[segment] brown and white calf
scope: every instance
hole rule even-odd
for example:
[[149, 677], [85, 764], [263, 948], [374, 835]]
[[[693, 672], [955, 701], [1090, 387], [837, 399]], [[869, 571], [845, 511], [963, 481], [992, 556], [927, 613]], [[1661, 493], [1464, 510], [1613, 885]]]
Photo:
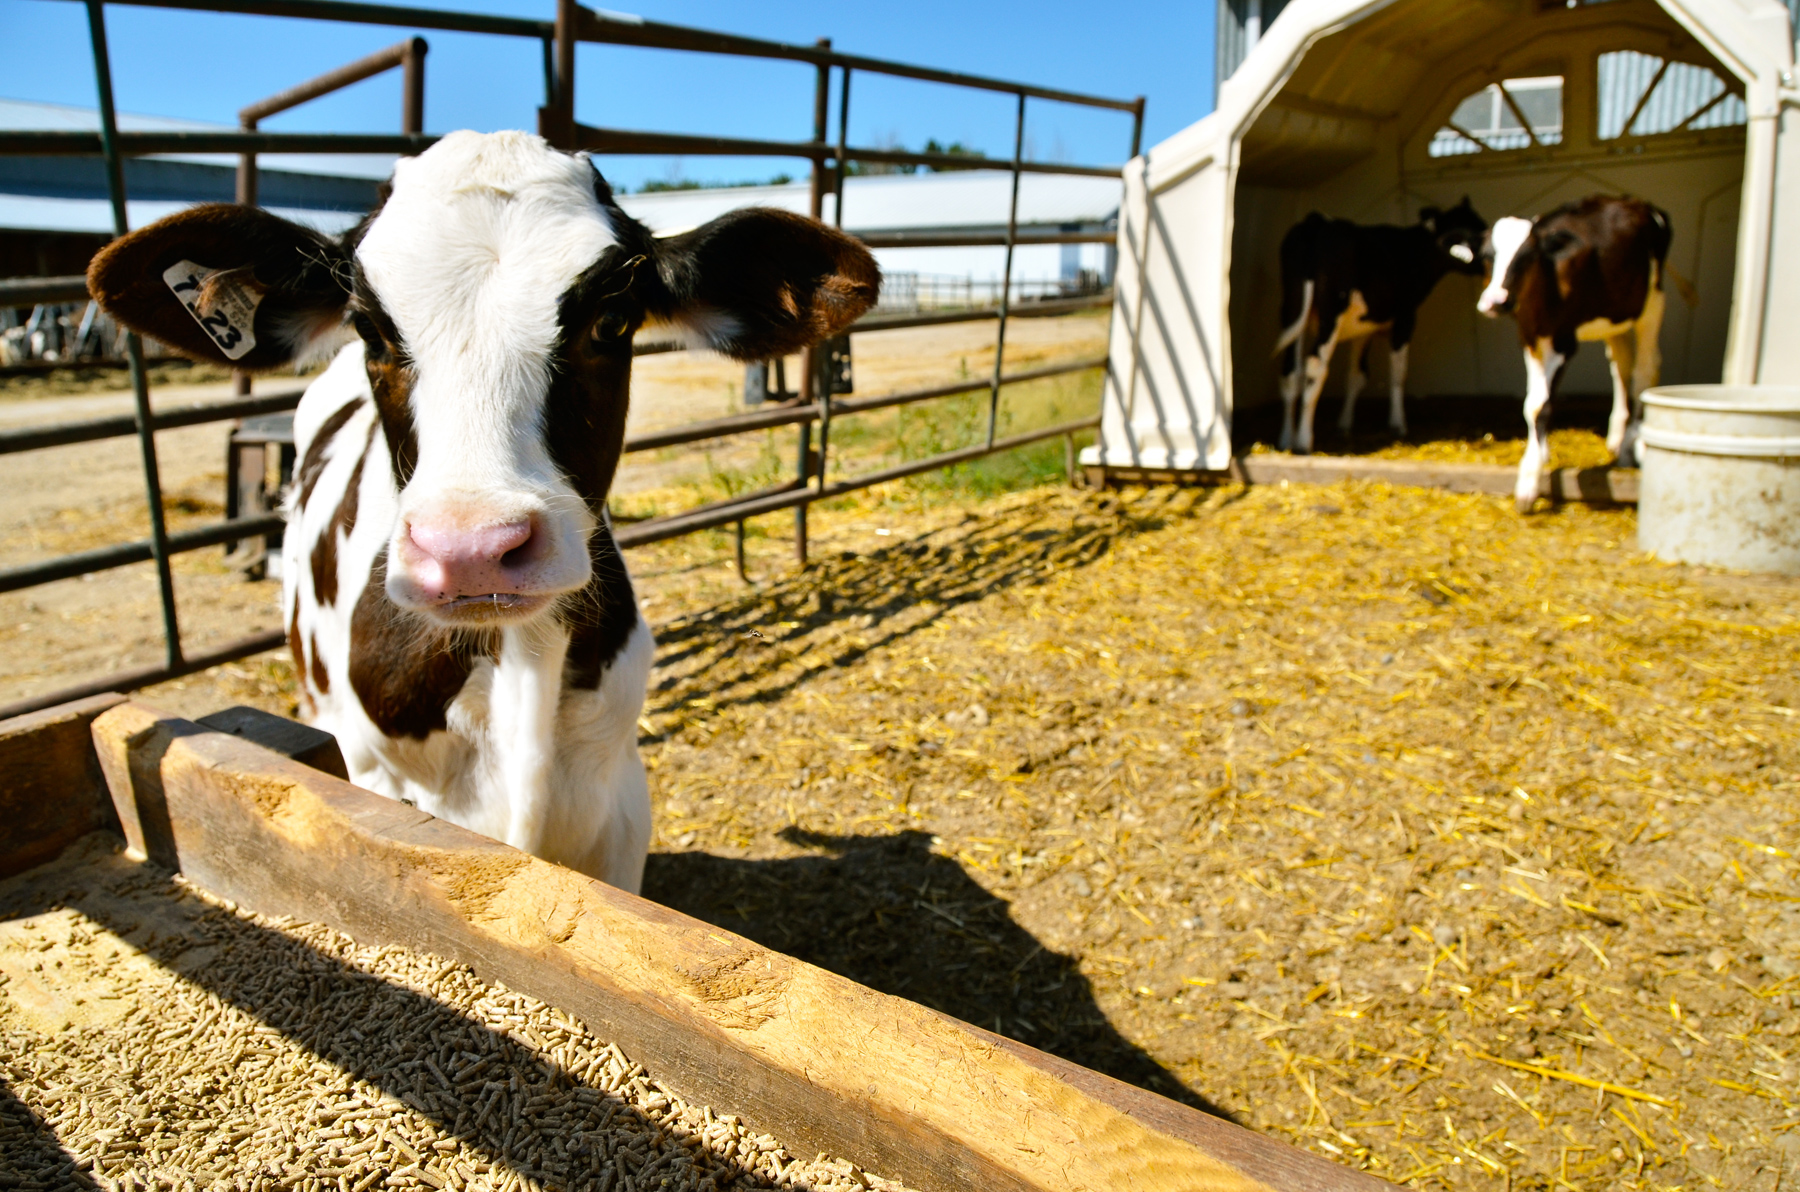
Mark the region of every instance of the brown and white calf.
[[201, 358], [266, 370], [341, 347], [296, 412], [297, 468], [284, 553], [285, 613], [309, 719], [336, 735], [357, 783], [631, 891], [639, 887], [651, 828], [647, 783], [636, 740], [654, 646], [603, 508], [623, 446], [634, 333], [648, 319], [679, 325], [694, 342], [749, 361], [774, 358], [841, 330], [876, 301], [880, 275], [870, 254], [844, 234], [783, 211], [741, 210], [671, 239], [657, 239], [623, 212], [592, 163], [523, 133], [456, 133], [398, 165], [384, 203], [343, 239], [332, 239], [250, 207], [195, 207], [115, 242], [94, 261], [89, 282], [104, 307], [126, 324]]
[[1604, 341], [1609, 359], [1614, 398], [1606, 442], [1615, 460], [1636, 465], [1641, 392], [1658, 383], [1660, 371], [1660, 331], [1665, 305], [1664, 276], [1672, 232], [1667, 214], [1651, 204], [1629, 197], [1593, 196], [1562, 206], [1534, 220], [1506, 216], [1495, 223], [1484, 251], [1489, 276], [1477, 308], [1491, 317], [1510, 312], [1516, 321], [1524, 353], [1528, 381], [1524, 409], [1529, 438], [1516, 485], [1516, 504], [1522, 513], [1534, 503], [1547, 456], [1546, 436], [1550, 404], [1563, 368], [1583, 341]]
[[[1367, 346], [1375, 334], [1386, 332], [1390, 351], [1390, 429], [1406, 434], [1404, 395], [1409, 349], [1419, 307], [1447, 271], [1479, 273], [1476, 256], [1487, 226], [1466, 198], [1450, 209], [1424, 208], [1419, 223], [1408, 228], [1389, 225], [1363, 226], [1313, 213], [1286, 233], [1280, 247], [1283, 328], [1275, 352], [1293, 351], [1282, 369], [1281, 391], [1285, 411], [1279, 447], [1308, 454], [1313, 448], [1315, 412], [1335, 349], [1346, 344], [1352, 353], [1339, 429], [1352, 429], [1356, 402], [1366, 379]], [[1304, 384], [1304, 400], [1296, 425], [1296, 405]]]

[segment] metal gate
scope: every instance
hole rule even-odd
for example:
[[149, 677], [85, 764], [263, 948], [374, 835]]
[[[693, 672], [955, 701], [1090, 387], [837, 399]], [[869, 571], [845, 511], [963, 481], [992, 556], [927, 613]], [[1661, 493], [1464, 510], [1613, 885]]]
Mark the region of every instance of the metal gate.
[[[806, 507], [812, 502], [1061, 436], [1072, 447], [1074, 433], [1098, 425], [1097, 414], [1005, 438], [996, 435], [1002, 389], [1013, 384], [1106, 367], [1104, 357], [1006, 374], [1004, 364], [1006, 328], [1013, 317], [1060, 315], [1111, 303], [1107, 294], [1012, 307], [1013, 252], [1021, 244], [1114, 243], [1112, 232], [1019, 233], [1019, 181], [1025, 173], [1118, 177], [1122, 168], [1027, 161], [1023, 153], [1027, 101], [1035, 99], [1118, 111], [1131, 116], [1128, 159], [1140, 148], [1145, 100], [1113, 99], [840, 53], [826, 39], [806, 47], [595, 12], [568, 0], [558, 0], [555, 22], [333, 0], [112, 0], [132, 6], [277, 16], [538, 39], [543, 49], [545, 99], [537, 131], [559, 148], [593, 153], [800, 158], [810, 162], [810, 214], [821, 218], [826, 194], [836, 195], [834, 221], [842, 227], [845, 168], [851, 161], [941, 168], [1006, 170], [1011, 175], [1011, 199], [1005, 235], [906, 233], [862, 236], [870, 248], [1003, 246], [1007, 253], [996, 309], [864, 316], [851, 332], [992, 319], [998, 324], [994, 370], [988, 378], [862, 399], [834, 397], [824, 371], [826, 352], [806, 350], [796, 401], [627, 439], [627, 454], [785, 426], [797, 427], [796, 475], [786, 483], [687, 511], [621, 526], [615, 534], [621, 547], [643, 545], [723, 525], [737, 526], [740, 565], [745, 519], [792, 508], [798, 560], [806, 560]], [[87, 7], [101, 123], [99, 132], [0, 131], [0, 155], [100, 156], [105, 162], [116, 236], [128, 232], [122, 160], [129, 156], [175, 153], [240, 153], [239, 200], [254, 201], [254, 155], [285, 153], [418, 154], [438, 139], [421, 131], [424, 45], [417, 38], [246, 109], [241, 132], [119, 132], [114, 109], [103, 0], [80, 0]], [[128, 334], [125, 345], [135, 403], [135, 414], [0, 433], [0, 455], [132, 435], [139, 441], [150, 521], [150, 538], [0, 570], [0, 594], [138, 562], [155, 562], [161, 601], [166, 661], [0, 706], [0, 719], [104, 691], [136, 689], [269, 650], [285, 640], [279, 630], [257, 634], [199, 654], [183, 649], [170, 564], [171, 555], [281, 531], [282, 517], [265, 513], [171, 534], [165, 523], [154, 435], [159, 430], [279, 413], [297, 406], [301, 389], [152, 413], [141, 342]], [[632, 131], [586, 126], [574, 121], [575, 46], [582, 42], [750, 57], [811, 65], [816, 73], [811, 140], [801, 142]], [[1015, 132], [1011, 160], [849, 146], [847, 139], [851, 79], [857, 71], [1015, 95]], [[985, 441], [878, 471], [828, 480], [830, 429], [834, 418], [982, 391], [989, 395]], [[255, 130], [255, 119], [387, 66], [407, 66], [405, 131], [397, 134], [272, 133]], [[0, 302], [12, 306], [86, 299], [83, 277], [0, 280]], [[677, 345], [638, 344], [634, 355], [680, 350]], [[837, 136], [829, 140], [834, 89]]]

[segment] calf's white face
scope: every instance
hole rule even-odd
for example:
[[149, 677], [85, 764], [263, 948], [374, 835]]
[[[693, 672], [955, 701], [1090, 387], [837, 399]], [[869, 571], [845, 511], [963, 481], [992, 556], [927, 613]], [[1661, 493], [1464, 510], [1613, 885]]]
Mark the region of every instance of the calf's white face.
[[448, 137], [423, 156], [398, 162], [390, 196], [356, 246], [359, 312], [399, 342], [369, 347], [405, 356], [404, 370], [389, 380], [407, 409], [388, 413], [389, 428], [403, 412], [416, 439], [416, 461], [403, 486], [388, 555], [386, 591], [397, 604], [454, 621], [495, 621], [530, 616], [586, 584], [591, 574], [587, 540], [595, 525], [593, 510], [562, 473], [546, 442], [546, 407], [560, 339], [559, 306], [566, 290], [619, 241], [596, 194], [594, 170], [586, 159], [553, 152], [534, 136], [458, 134]]
[[1533, 225], [1531, 220], [1508, 216], [1495, 221], [1490, 233], [1491, 258], [1487, 283], [1478, 299], [1478, 311], [1493, 317], [1506, 309], [1513, 298], [1509, 290], [1510, 273], [1516, 257], [1531, 231]]
[[[624, 212], [587, 157], [562, 153], [529, 134], [456, 132], [398, 166], [384, 205], [342, 240], [329, 238], [255, 208], [210, 203], [159, 221], [108, 246], [90, 266], [90, 288], [118, 320], [198, 358], [259, 372], [343, 342], [347, 323], [355, 331], [399, 500], [378, 570], [390, 604], [444, 626], [494, 626], [572, 611], [597, 575], [594, 559], [611, 548], [596, 531], [623, 444], [633, 334], [649, 317], [677, 325], [695, 343], [747, 361], [781, 356], [843, 330], [876, 300], [881, 277], [873, 259], [857, 241], [811, 220], [774, 209], [739, 209], [680, 235], [658, 239]], [[224, 309], [244, 323], [224, 338], [212, 326]]]

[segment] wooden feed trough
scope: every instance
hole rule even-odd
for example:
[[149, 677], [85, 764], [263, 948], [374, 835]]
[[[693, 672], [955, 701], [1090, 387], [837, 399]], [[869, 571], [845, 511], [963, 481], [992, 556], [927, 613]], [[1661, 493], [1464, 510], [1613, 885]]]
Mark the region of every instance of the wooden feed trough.
[[44, 865], [91, 832], [120, 833], [129, 851], [252, 913], [324, 924], [371, 948], [394, 945], [468, 964], [476, 976], [541, 1000], [645, 1062], [661, 1086], [774, 1135], [794, 1153], [827, 1152], [924, 1192], [1027, 1190], [1371, 1190], [1387, 1186], [1374, 1178], [904, 1000], [875, 991], [348, 784], [333, 740], [292, 722], [240, 707], [193, 723], [108, 694], [0, 723], [0, 878]]

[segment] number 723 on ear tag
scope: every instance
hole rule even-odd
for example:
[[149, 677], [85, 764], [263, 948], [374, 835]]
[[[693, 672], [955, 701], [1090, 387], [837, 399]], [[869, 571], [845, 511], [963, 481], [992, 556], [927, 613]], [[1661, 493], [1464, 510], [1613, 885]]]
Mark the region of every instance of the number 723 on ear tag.
[[206, 281], [216, 270], [183, 260], [164, 271], [163, 278], [174, 294], [228, 360], [239, 360], [255, 348], [254, 317], [262, 296], [250, 287], [230, 281], [214, 286], [210, 295], [210, 309], [203, 311], [199, 308], [199, 299]]

